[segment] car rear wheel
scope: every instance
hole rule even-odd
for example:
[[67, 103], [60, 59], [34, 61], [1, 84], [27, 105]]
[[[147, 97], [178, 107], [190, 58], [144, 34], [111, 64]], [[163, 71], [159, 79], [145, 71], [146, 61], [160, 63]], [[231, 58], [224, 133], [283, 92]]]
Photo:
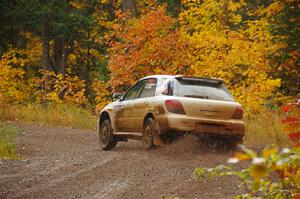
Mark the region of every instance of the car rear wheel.
[[154, 141], [154, 137], [157, 133], [157, 131], [154, 120], [152, 118], [148, 118], [145, 123], [144, 125], [143, 138], [142, 137], [143, 144], [146, 149], [154, 149], [155, 147]]
[[113, 132], [110, 121], [108, 120], [104, 120], [106, 121], [103, 121], [100, 127], [99, 134], [99, 139], [100, 145], [103, 150], [109, 150], [113, 148], [117, 145], [117, 140], [113, 134]]

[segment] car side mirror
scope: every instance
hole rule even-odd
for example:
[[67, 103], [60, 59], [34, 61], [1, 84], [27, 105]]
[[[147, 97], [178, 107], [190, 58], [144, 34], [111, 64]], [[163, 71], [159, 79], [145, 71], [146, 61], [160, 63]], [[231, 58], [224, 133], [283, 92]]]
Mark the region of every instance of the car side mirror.
[[121, 94], [123, 93], [114, 93], [112, 97], [113, 98], [113, 102], [114, 101], [121, 99], [123, 95]]

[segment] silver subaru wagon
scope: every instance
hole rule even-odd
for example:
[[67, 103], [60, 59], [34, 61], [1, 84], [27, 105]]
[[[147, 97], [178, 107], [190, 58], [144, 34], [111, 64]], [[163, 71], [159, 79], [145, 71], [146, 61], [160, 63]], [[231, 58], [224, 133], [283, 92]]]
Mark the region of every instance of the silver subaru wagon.
[[142, 140], [145, 148], [153, 148], [161, 143], [163, 135], [177, 132], [184, 133], [192, 133], [196, 135], [211, 135], [228, 139], [235, 145], [241, 142], [245, 133], [245, 125], [243, 121], [243, 109], [241, 105], [235, 101], [221, 79], [200, 77], [186, 76], [155, 75], [143, 78], [123, 94], [114, 92], [113, 97], [114, 101], [103, 108], [100, 114], [97, 124], [97, 128], [100, 144], [103, 150], [109, 150], [115, 147], [119, 141], [126, 141], [129, 139], [137, 139]]

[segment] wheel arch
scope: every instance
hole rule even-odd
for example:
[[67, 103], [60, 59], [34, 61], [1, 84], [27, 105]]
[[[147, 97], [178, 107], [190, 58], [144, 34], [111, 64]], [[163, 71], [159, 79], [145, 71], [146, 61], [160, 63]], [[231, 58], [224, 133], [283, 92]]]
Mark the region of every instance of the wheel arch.
[[145, 123], [147, 119], [152, 118], [154, 121], [155, 119], [154, 114], [151, 112], [149, 112], [149, 114], [148, 112], [144, 118], [143, 123], [143, 128], [145, 125]]
[[103, 111], [100, 116], [99, 118], [99, 122], [98, 124], [99, 126], [103, 123], [101, 122], [105, 121], [107, 118], [110, 122], [111, 120], [109, 113], [107, 111]]

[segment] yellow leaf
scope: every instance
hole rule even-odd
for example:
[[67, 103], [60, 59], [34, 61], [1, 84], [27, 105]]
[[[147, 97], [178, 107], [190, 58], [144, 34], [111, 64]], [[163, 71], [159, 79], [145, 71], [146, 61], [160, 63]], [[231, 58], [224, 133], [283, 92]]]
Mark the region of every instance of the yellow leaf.
[[257, 181], [261, 179], [262, 178], [267, 177], [268, 173], [268, 169], [266, 165], [264, 164], [254, 164], [250, 169], [250, 173], [254, 180]]
[[249, 154], [238, 152], [237, 151], [234, 155], [234, 157], [241, 161], [244, 160], [248, 160], [252, 159], [251, 156], [247, 155]]
[[266, 148], [263, 150], [263, 157], [266, 159], [268, 159], [271, 155], [276, 154], [277, 154], [278, 150], [278, 147], [274, 147], [270, 149]]

